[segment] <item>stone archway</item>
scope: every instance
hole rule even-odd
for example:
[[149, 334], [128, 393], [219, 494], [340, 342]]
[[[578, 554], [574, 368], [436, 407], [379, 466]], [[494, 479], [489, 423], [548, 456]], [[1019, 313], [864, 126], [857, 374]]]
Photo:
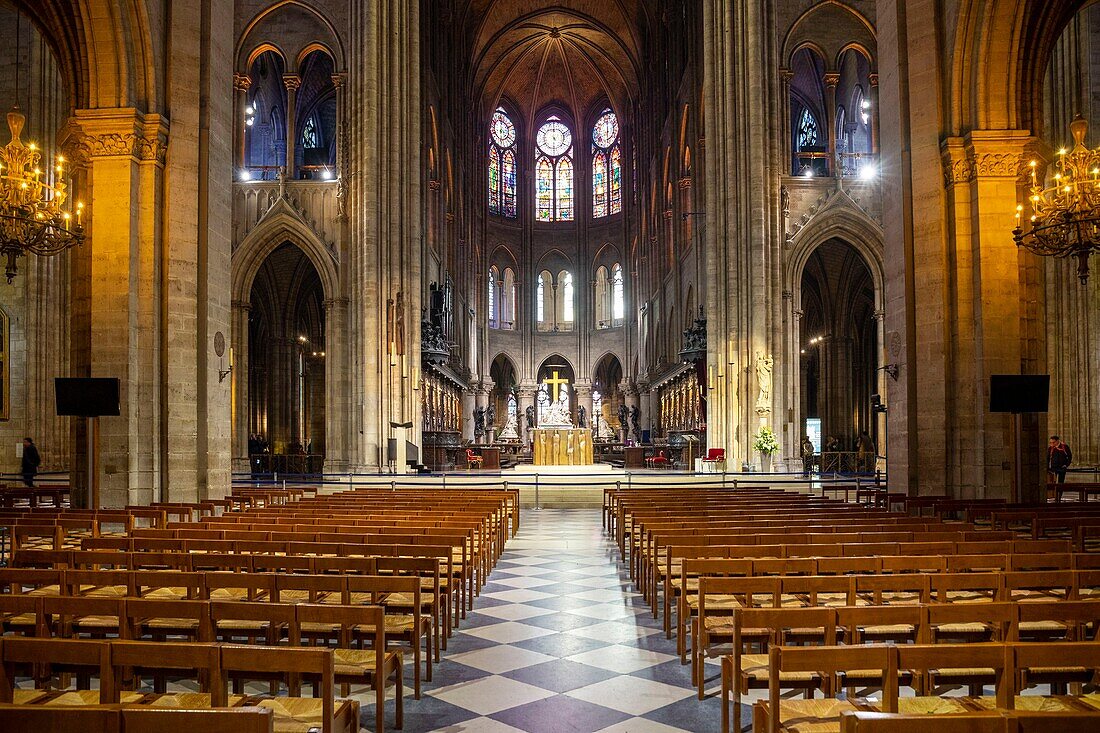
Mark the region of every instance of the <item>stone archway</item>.
[[[251, 469], [314, 473], [320, 470], [326, 443], [325, 385], [326, 341], [324, 293], [319, 274], [303, 251], [287, 240], [265, 258], [254, 279], [249, 300], [247, 374], [248, 390], [247, 415]], [[266, 453], [269, 458], [256, 458]]]
[[[871, 267], [856, 248], [842, 239], [832, 238], [816, 246], [806, 259], [799, 281], [801, 316], [798, 326], [798, 386], [799, 440], [807, 431], [807, 422], [816, 419], [821, 438], [815, 447], [819, 450], [854, 451], [857, 437], [866, 431], [878, 445], [878, 427], [870, 406], [870, 395], [878, 393], [879, 341], [876, 319], [875, 290]], [[855, 466], [837, 465], [834, 470], [852, 470]], [[829, 437], [837, 441], [831, 447]]]

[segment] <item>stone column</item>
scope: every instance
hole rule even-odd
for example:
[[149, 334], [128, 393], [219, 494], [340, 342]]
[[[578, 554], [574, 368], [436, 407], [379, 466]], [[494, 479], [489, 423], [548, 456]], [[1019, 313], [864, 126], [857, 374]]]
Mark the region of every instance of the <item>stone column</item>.
[[794, 74], [791, 69], [780, 68], [780, 109], [784, 166], [782, 175], [791, 175], [794, 170], [793, 150], [794, 146], [793, 134], [791, 129], [790, 94], [790, 85]]
[[289, 180], [297, 179], [296, 170], [296, 156], [297, 126], [296, 113], [297, 91], [301, 85], [301, 78], [295, 74], [284, 74], [283, 80], [287, 93], [287, 106], [285, 122], [286, 126], [286, 148], [285, 161], [286, 175]]
[[326, 443], [325, 472], [345, 472], [349, 470], [348, 435], [350, 429], [348, 393], [349, 387], [347, 338], [348, 298], [329, 298], [324, 301], [325, 315], [325, 429]]
[[235, 126], [236, 154], [235, 158], [237, 170], [234, 174], [244, 170], [247, 164], [246, 132], [247, 130], [245, 109], [249, 106], [247, 93], [251, 83], [250, 77], [246, 74], [234, 73], [233, 79], [234, 91], [234, 104], [233, 122]]
[[[159, 329], [154, 314], [154, 301], [161, 289], [153, 267], [162, 224], [155, 193], [163, 186], [167, 125], [158, 115], [143, 115], [131, 109], [78, 110], [66, 131], [66, 155], [84, 170], [89, 217], [85, 245], [71, 251], [73, 302], [72, 366], [75, 376], [118, 377], [120, 384], [121, 416], [101, 419], [99, 451], [100, 507], [117, 507], [132, 503], [146, 504], [161, 497], [165, 453], [158, 411], [165, 405], [161, 374], [163, 353], [158, 349]], [[82, 506], [86, 495], [84, 421], [76, 421], [78, 432], [74, 465], [74, 506]]]
[[[356, 463], [376, 466], [387, 438], [395, 435], [388, 423], [400, 420], [407, 397], [401, 379], [392, 378], [387, 355], [387, 302], [403, 294], [406, 354], [411, 366], [420, 362], [420, 320], [424, 259], [422, 253], [423, 164], [419, 5], [402, 0], [380, 0], [370, 3], [350, 3], [347, 24], [351, 28], [350, 47], [371, 51], [350, 56], [346, 107], [357, 112], [347, 116], [347, 169], [361, 173], [347, 178], [348, 243], [346, 248], [350, 330], [354, 337], [353, 369], [350, 399], [361, 414], [359, 430], [354, 432]], [[420, 428], [420, 409], [411, 410], [414, 432]]]
[[[873, 154], [877, 156], [879, 153], [879, 122], [878, 99], [878, 88], [879, 76], [876, 72], [869, 75], [869, 100], [871, 107], [869, 117], [870, 120], [869, 125], [871, 129], [871, 149]], [[861, 113], [862, 109], [856, 112]]]
[[[636, 385], [632, 382], [626, 382], [623, 387], [623, 392], [624, 402], [628, 409], [628, 417], [633, 408], [637, 407], [639, 411], [639, 431], [644, 425], [644, 412], [641, 407], [639, 391]], [[640, 434], [635, 436], [632, 431], [632, 425], [628, 419], [628, 424], [626, 433], [628, 438], [635, 439], [640, 442], [641, 438]]]
[[248, 438], [250, 433], [249, 324], [250, 303], [233, 300], [232, 305], [232, 317], [231, 346], [233, 357], [233, 368], [229, 378], [231, 382], [231, 408], [233, 431], [233, 471], [249, 471], [248, 446]]
[[522, 382], [517, 389], [518, 399], [517, 407], [519, 414], [519, 431], [524, 444], [529, 447], [531, 443], [531, 434], [527, 432], [526, 411], [529, 406], [537, 411], [536, 399], [537, 395], [537, 387], [532, 383], [526, 382]]
[[591, 430], [592, 424], [592, 410], [593, 406], [592, 395], [593, 391], [591, 383], [585, 383], [577, 382], [574, 386], [576, 395], [578, 410], [578, 418], [580, 408], [583, 407], [586, 415], [586, 426]]
[[477, 405], [475, 390], [469, 389], [462, 391], [461, 395], [463, 416], [461, 429], [463, 441], [471, 442], [475, 441], [474, 428], [473, 413]]
[[824, 75], [823, 79], [825, 86], [825, 103], [827, 135], [827, 146], [829, 157], [830, 174], [836, 177], [841, 177], [843, 173], [843, 164], [838, 149], [836, 129], [836, 90], [841, 76], [834, 72], [829, 72]]
[[656, 428], [656, 415], [654, 402], [657, 394], [647, 386], [640, 386], [638, 392], [638, 403], [640, 412], [639, 419], [639, 424], [643, 430], [649, 430], [651, 435], [651, 441], [654, 436]]
[[346, 90], [344, 74], [334, 74], [331, 78], [335, 89], [336, 105], [336, 156], [334, 176], [339, 178], [343, 175], [346, 153], [345, 149], [346, 135], [345, 121], [346, 109]]

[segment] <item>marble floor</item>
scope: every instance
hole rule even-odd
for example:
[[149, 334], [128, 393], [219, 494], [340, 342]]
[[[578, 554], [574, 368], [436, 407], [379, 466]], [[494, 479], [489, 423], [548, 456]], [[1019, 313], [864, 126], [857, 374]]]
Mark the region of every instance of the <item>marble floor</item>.
[[[406, 699], [404, 731], [567, 733], [624, 732], [719, 731], [720, 707], [715, 695], [701, 702], [690, 683], [689, 668], [680, 664], [673, 640], [667, 640], [639, 594], [634, 592], [613, 542], [603, 532], [599, 509], [526, 509], [518, 535], [510, 541], [469, 616], [454, 635], [431, 683], [426, 683], [421, 701]], [[363, 727], [373, 727], [373, 706], [363, 702]], [[712, 688], [718, 667], [707, 664]]]

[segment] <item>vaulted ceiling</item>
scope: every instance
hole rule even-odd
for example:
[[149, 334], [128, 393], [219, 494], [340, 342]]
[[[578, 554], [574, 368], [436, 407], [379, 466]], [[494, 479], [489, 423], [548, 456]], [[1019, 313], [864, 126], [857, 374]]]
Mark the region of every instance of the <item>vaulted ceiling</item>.
[[505, 98], [519, 107], [519, 114], [530, 124], [540, 109], [551, 104], [563, 105], [576, 116], [591, 112], [594, 104], [607, 100], [621, 114], [629, 110], [637, 95], [644, 29], [651, 21], [654, 0], [461, 0], [456, 20], [463, 24], [471, 43], [473, 88], [486, 115]]

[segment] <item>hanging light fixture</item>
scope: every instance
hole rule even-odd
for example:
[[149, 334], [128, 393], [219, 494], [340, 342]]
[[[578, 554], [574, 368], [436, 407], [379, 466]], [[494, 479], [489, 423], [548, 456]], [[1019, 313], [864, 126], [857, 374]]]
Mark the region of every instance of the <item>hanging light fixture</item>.
[[[82, 222], [83, 204], [78, 202], [74, 206], [68, 202], [69, 196], [64, 177], [64, 159], [58, 155], [51, 170], [45, 173], [41, 167], [42, 154], [34, 143], [23, 144], [21, 136], [26, 120], [17, 103], [6, 115], [12, 140], [0, 149], [0, 254], [6, 258], [5, 274], [9, 285], [17, 273], [17, 259], [29, 253], [44, 256], [57, 254], [83, 242], [84, 234]], [[17, 19], [16, 38], [17, 67], [16, 72], [16, 101], [19, 93], [20, 60], [19, 23]]]
[[1017, 206], [1016, 227], [1013, 233], [1016, 244], [1040, 256], [1073, 257], [1077, 260], [1077, 273], [1082, 283], [1086, 283], [1089, 276], [1089, 255], [1100, 246], [1100, 148], [1091, 151], [1084, 143], [1088, 130], [1088, 122], [1079, 114], [1069, 126], [1074, 142], [1073, 150], [1062, 149], [1058, 151], [1054, 174], [1049, 186], [1038, 180], [1037, 161], [1030, 161], [1031, 188], [1028, 200], [1032, 214], [1026, 232], [1022, 227], [1023, 204]]

